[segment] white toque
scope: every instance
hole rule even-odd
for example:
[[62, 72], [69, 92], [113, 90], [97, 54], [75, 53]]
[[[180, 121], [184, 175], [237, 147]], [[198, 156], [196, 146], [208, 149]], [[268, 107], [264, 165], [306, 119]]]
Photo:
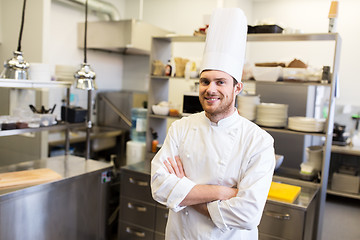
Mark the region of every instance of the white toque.
[[243, 12], [240, 8], [218, 8], [212, 14], [207, 32], [206, 41], [200, 73], [205, 70], [219, 70], [227, 73], [233, 77], [239, 82], [241, 81], [246, 49], [247, 31], [247, 19]]

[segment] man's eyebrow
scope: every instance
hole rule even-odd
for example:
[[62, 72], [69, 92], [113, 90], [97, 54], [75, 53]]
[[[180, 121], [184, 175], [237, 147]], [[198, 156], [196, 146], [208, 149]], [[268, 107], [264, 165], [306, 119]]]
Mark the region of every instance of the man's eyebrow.
[[[218, 77], [220, 78], [215, 78], [212, 80], [229, 80], [229, 79], [222, 77]], [[199, 79], [200, 81], [203, 80], [210, 80], [207, 78], [203, 77]]]

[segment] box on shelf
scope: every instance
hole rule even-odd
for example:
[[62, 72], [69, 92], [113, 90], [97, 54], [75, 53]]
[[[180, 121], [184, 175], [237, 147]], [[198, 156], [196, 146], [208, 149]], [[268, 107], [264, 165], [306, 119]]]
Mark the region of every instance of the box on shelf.
[[352, 193], [358, 194], [359, 192], [360, 180], [360, 176], [351, 175], [342, 173], [340, 173], [334, 172], [332, 178], [331, 189], [335, 191], [343, 192]]
[[[77, 106], [62, 106], [61, 109], [61, 118], [64, 122], [65, 121], [72, 123], [76, 123], [85, 122], [87, 114], [87, 110]], [[67, 112], [67, 119], [65, 116], [66, 110]]]

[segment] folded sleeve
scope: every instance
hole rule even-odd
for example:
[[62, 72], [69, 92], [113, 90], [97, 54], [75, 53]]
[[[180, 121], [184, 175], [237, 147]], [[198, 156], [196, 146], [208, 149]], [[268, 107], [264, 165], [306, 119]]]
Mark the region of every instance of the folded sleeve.
[[173, 158], [179, 154], [178, 149], [177, 133], [172, 125], [169, 130], [166, 138], [162, 147], [152, 160], [151, 165], [151, 189], [153, 198], [160, 203], [167, 206], [167, 207], [176, 212], [182, 210], [186, 206], [178, 206], [184, 199], [195, 185], [195, 183], [186, 177], [180, 178], [173, 174], [168, 173], [165, 168], [164, 161], [167, 161], [167, 157]]

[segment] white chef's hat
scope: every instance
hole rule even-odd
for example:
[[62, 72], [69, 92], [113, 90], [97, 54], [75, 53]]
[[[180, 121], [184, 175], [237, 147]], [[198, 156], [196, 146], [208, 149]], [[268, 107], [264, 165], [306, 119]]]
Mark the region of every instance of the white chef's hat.
[[201, 72], [205, 70], [219, 70], [227, 73], [233, 77], [239, 82], [241, 81], [243, 68], [245, 57], [247, 33], [247, 20], [242, 10], [238, 8], [218, 8], [212, 14], [207, 32], [205, 48], [203, 56], [202, 65], [200, 71]]

